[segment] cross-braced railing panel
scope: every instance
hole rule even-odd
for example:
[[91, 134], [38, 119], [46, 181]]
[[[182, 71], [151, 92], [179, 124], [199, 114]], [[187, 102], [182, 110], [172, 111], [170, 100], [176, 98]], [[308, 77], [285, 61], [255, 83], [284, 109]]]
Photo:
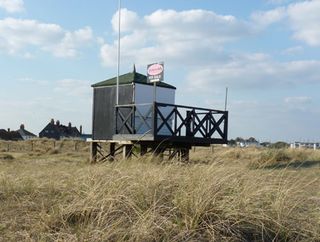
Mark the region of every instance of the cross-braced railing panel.
[[209, 143], [211, 139], [214, 142], [218, 141], [224, 144], [227, 140], [228, 112], [224, 111], [191, 107], [186, 106], [157, 103], [155, 105], [155, 123], [154, 136], [159, 137], [172, 136], [173, 139], [179, 139], [183, 137], [191, 140], [195, 139], [199, 141], [202, 139]]
[[148, 133], [153, 135], [154, 140], [161, 140], [166, 139], [174, 141], [180, 141], [194, 143], [194, 142], [213, 143], [227, 143], [228, 121], [228, 111], [223, 111], [178, 105], [159, 103], [152, 103], [154, 104], [126, 105], [122, 105], [116, 106], [116, 122], [115, 134], [144, 134]]
[[116, 121], [115, 122], [115, 134], [136, 134], [151, 133], [153, 128], [152, 126], [153, 122], [152, 123], [153, 113], [153, 104], [142, 104], [138, 105], [130, 104], [128, 105], [120, 105], [116, 106], [115, 117]]

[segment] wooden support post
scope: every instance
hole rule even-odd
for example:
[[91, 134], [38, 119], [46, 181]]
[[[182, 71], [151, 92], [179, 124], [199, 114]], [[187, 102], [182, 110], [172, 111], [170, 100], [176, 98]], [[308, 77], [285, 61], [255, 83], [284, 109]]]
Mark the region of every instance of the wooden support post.
[[187, 149], [183, 148], [182, 150], [181, 148], [181, 161], [188, 162], [189, 160], [189, 149]]
[[32, 140], [31, 143], [31, 151], [33, 151], [34, 144]]
[[148, 147], [145, 145], [141, 144], [140, 147], [140, 156], [144, 156], [147, 152]]
[[109, 149], [110, 153], [110, 156], [109, 161], [114, 161], [115, 155], [115, 145], [117, 144], [113, 143], [110, 143], [110, 148], [109, 146], [110, 150]]
[[74, 141], [74, 151], [77, 151], [77, 141]]
[[97, 142], [92, 142], [90, 148], [90, 160], [91, 164], [95, 164], [97, 162], [97, 158], [98, 144]]
[[186, 120], [186, 135], [187, 137], [191, 137], [192, 136], [191, 125], [191, 120], [192, 122], [191, 115], [191, 111], [187, 111], [186, 114], [187, 115]]
[[214, 145], [211, 144], [210, 146], [211, 152], [212, 153], [214, 153]]
[[132, 154], [132, 151], [133, 145], [124, 145], [123, 148], [123, 159], [127, 159], [131, 158]]
[[10, 142], [7, 142], [7, 152], [11, 151], [10, 150]]

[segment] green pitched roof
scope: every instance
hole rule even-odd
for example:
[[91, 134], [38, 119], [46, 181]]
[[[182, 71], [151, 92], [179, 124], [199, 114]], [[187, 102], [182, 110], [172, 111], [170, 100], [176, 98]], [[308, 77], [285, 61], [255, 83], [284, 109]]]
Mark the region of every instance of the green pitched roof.
[[[149, 85], [153, 85], [153, 83], [148, 83], [147, 80], [147, 76], [144, 75], [136, 72], [132, 72], [130, 73], [129, 73], [119, 76], [119, 84], [122, 85], [134, 83], [144, 84]], [[112, 86], [116, 85], [117, 81], [117, 77], [115, 77], [110, 79], [109, 79], [92, 85], [93, 88], [100, 87]], [[173, 86], [164, 82], [159, 82], [158, 81], [157, 86], [162, 87], [174, 89], [176, 89], [177, 88]]]

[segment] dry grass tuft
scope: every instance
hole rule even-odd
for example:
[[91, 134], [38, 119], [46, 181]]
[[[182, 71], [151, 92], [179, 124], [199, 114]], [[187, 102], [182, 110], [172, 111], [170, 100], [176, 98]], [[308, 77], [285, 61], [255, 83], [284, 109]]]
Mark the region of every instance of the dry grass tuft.
[[52, 149], [48, 149], [47, 153], [50, 155], [55, 155], [60, 153], [62, 151], [58, 148], [54, 148]]
[[315, 164], [320, 163], [320, 153], [319, 151], [300, 149], [302, 150], [279, 149], [268, 149], [266, 150], [261, 150], [255, 158], [251, 159], [248, 166], [251, 168], [264, 168], [295, 167], [304, 166], [313, 163]]
[[13, 155], [4, 153], [5, 154], [0, 154], [0, 160], [5, 161], [13, 161], [15, 159]]

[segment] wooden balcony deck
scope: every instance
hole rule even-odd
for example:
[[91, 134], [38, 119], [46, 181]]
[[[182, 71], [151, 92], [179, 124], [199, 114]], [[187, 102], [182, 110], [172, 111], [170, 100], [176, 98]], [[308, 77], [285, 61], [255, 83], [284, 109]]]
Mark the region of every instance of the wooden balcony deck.
[[157, 102], [149, 104], [139, 104], [119, 105], [115, 107], [115, 133], [112, 140], [125, 141], [134, 141], [132, 142], [146, 141], [180, 143], [188, 144], [194, 146], [206, 146], [212, 144], [223, 144], [227, 143], [228, 129], [228, 112], [226, 111], [179, 105], [160, 103]]

